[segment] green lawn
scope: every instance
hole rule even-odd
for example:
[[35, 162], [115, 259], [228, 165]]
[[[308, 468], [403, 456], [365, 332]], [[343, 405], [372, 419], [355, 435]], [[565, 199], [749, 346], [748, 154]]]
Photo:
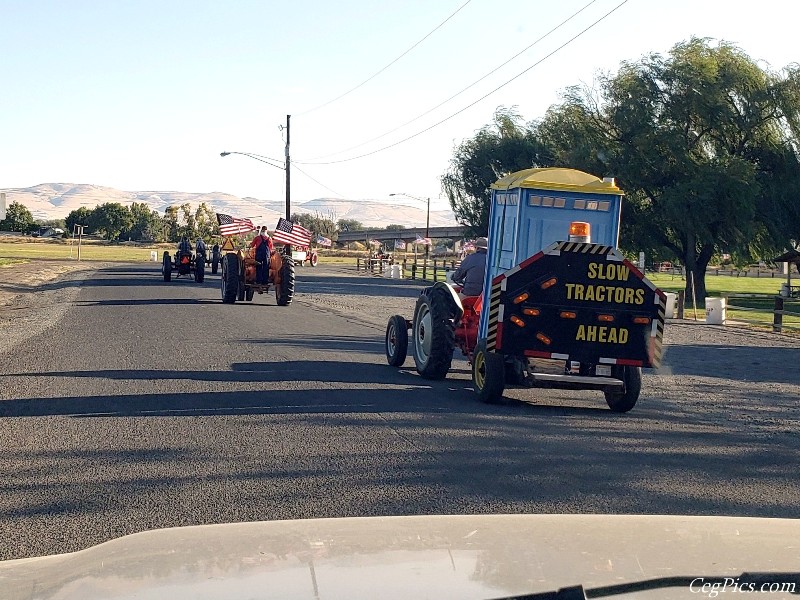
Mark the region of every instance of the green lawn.
[[[757, 277], [739, 277], [707, 275], [705, 281], [708, 294], [712, 296], [726, 296], [732, 294], [779, 294], [781, 283], [786, 281], [785, 277], [779, 278]], [[674, 276], [667, 274], [660, 274], [648, 273], [646, 277], [664, 291], [676, 292], [685, 288], [685, 280], [680, 276]]]
[[[53, 260], [70, 259], [71, 252], [73, 258], [77, 258], [77, 243], [71, 249], [69, 244], [63, 243], [39, 242], [29, 242], [25, 243], [0, 243], [0, 259], [49, 259]], [[117, 245], [81, 244], [81, 259], [91, 261], [121, 261], [132, 262], [149, 261], [151, 249], [129, 246]], [[157, 250], [160, 257], [163, 250]]]
[[0, 258], [0, 267], [5, 267], [26, 262], [26, 260], [22, 259]]

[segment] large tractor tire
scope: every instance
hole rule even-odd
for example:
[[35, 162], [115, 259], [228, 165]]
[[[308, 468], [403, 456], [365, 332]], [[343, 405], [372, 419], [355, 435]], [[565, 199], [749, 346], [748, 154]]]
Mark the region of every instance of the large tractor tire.
[[220, 260], [220, 253], [219, 248], [215, 246], [212, 251], [211, 268], [211, 274], [217, 274], [219, 265], [221, 261]]
[[474, 389], [481, 401], [485, 403], [492, 404], [499, 402], [502, 397], [505, 388], [506, 370], [504, 357], [500, 354], [487, 351], [485, 340], [480, 340], [474, 352], [472, 363], [472, 376]]
[[389, 365], [396, 367], [401, 367], [404, 363], [407, 356], [408, 346], [408, 329], [406, 319], [399, 315], [394, 315], [389, 320], [387, 327], [385, 339], [385, 346], [387, 361]]
[[231, 253], [224, 256], [222, 260], [223, 270], [221, 281], [221, 293], [223, 303], [235, 303], [239, 286], [239, 262], [236, 254]]
[[295, 289], [295, 274], [294, 261], [289, 256], [282, 256], [283, 263], [280, 272], [280, 283], [275, 287], [276, 291], [276, 298], [278, 306], [287, 306], [292, 302]]
[[172, 264], [172, 260], [169, 252], [165, 251], [162, 258], [162, 272], [163, 278], [165, 282], [171, 282]]
[[316, 252], [312, 252], [310, 258], [309, 262], [311, 267], [316, 267], [318, 264], [319, 260], [318, 255]]
[[197, 255], [195, 262], [195, 272], [194, 277], [196, 283], [204, 283], [205, 265], [205, 259], [203, 255]]
[[614, 366], [612, 370], [611, 376], [622, 380], [624, 384], [622, 391], [610, 390], [604, 392], [605, 398], [608, 405], [612, 411], [622, 413], [630, 411], [635, 405], [640, 395], [642, 379], [641, 368], [637, 367], [623, 366]]
[[418, 373], [426, 379], [441, 379], [445, 378], [450, 368], [455, 344], [455, 326], [449, 300], [442, 289], [432, 288], [419, 296], [416, 304], [412, 328], [413, 348], [413, 355]]

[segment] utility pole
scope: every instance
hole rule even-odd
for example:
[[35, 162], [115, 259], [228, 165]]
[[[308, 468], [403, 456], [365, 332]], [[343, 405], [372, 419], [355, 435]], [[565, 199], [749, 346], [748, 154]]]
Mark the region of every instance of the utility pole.
[[286, 192], [285, 190], [286, 198], [285, 202], [286, 204], [286, 219], [290, 220], [291, 215], [290, 204], [290, 115], [287, 115], [286, 120], [286, 135], [285, 158]]
[[[426, 236], [426, 241], [430, 240], [429, 239], [429, 233], [430, 211], [430, 197], [428, 197], [427, 200], [426, 228], [425, 238]], [[426, 264], [429, 257], [430, 244], [426, 242], [426, 249], [425, 258]]]

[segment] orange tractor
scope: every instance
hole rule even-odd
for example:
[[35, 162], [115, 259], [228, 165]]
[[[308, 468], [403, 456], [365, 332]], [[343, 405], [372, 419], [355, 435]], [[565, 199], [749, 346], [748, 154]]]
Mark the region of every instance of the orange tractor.
[[222, 259], [221, 294], [223, 303], [233, 303], [237, 301], [252, 301], [255, 293], [262, 294], [269, 291], [274, 286], [278, 306], [286, 306], [291, 303], [294, 295], [295, 281], [294, 261], [289, 257], [277, 251], [272, 252], [269, 258], [267, 282], [258, 282], [258, 269], [261, 265], [255, 258], [255, 249], [240, 249], [236, 252], [230, 252], [225, 254]]

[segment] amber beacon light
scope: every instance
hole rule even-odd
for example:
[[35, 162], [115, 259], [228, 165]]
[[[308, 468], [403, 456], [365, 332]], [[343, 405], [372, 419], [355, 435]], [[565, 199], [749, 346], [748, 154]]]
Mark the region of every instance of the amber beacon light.
[[576, 221], [570, 223], [569, 232], [569, 241], [572, 242], [591, 243], [591, 228], [589, 223]]

